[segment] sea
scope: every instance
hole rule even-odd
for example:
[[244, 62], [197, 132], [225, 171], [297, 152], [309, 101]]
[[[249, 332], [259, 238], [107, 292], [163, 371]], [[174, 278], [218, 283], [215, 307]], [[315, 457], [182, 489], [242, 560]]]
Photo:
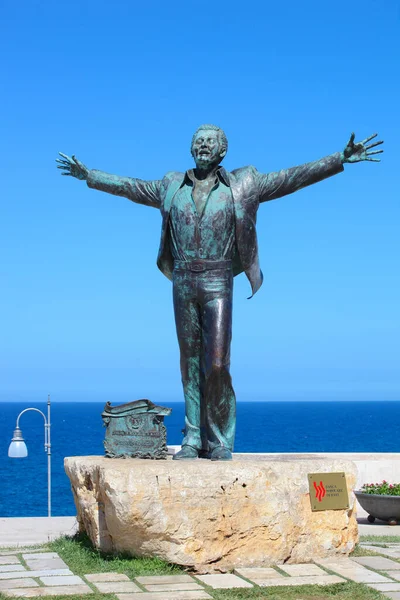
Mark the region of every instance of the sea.
[[[237, 404], [237, 430], [235, 446], [235, 452], [271, 452], [276, 453], [297, 452], [301, 453], [318, 452], [400, 452], [400, 402], [393, 401], [321, 402], [287, 401], [283, 402], [242, 402]], [[47, 516], [47, 457], [44, 450], [44, 430], [42, 417], [34, 412], [27, 412], [21, 419], [20, 424], [28, 449], [28, 457], [23, 459], [8, 459], [8, 448], [19, 412], [29, 406], [15, 402], [0, 404], [0, 517]], [[64, 472], [63, 465], [64, 457], [82, 455], [103, 455], [104, 430], [101, 415], [104, 405], [95, 402], [69, 403], [53, 402], [51, 423], [52, 449], [52, 516], [71, 516], [76, 514], [69, 481]], [[173, 413], [164, 419], [167, 427], [168, 444], [181, 444], [184, 419], [184, 403], [169, 403]], [[33, 405], [46, 413], [46, 404]]]

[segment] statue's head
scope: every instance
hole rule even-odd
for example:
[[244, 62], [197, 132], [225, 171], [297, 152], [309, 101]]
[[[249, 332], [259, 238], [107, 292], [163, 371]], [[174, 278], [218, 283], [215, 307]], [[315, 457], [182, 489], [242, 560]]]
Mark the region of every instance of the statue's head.
[[205, 168], [211, 166], [217, 166], [222, 160], [227, 153], [228, 143], [226, 136], [223, 130], [214, 125], [209, 124], [205, 124], [200, 126], [194, 134], [192, 140], [191, 149], [191, 153], [195, 161], [198, 168]]

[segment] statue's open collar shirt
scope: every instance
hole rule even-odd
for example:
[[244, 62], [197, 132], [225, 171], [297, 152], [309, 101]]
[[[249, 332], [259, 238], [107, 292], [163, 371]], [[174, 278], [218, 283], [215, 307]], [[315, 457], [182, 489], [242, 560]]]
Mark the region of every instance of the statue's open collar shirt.
[[182, 184], [174, 196], [171, 208], [169, 222], [169, 237], [172, 255], [175, 260], [191, 260], [195, 259], [222, 260], [232, 259], [235, 240], [235, 228], [233, 200], [228, 177], [224, 167], [217, 168], [215, 183], [199, 215], [191, 193], [196, 182], [193, 170], [188, 170], [185, 174]]

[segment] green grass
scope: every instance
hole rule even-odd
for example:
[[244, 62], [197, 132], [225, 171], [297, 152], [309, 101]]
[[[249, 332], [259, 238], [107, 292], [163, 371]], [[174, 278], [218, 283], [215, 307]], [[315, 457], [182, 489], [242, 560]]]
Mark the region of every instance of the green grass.
[[170, 564], [160, 559], [154, 558], [132, 558], [131, 556], [120, 554], [118, 556], [106, 555], [102, 553], [93, 547], [88, 537], [84, 535], [78, 535], [72, 538], [63, 537], [49, 544], [50, 550], [58, 553], [76, 575], [83, 575], [93, 573], [109, 572], [111, 571], [125, 574], [131, 578], [146, 575], [169, 575], [178, 574], [184, 572], [182, 568], [176, 565]]

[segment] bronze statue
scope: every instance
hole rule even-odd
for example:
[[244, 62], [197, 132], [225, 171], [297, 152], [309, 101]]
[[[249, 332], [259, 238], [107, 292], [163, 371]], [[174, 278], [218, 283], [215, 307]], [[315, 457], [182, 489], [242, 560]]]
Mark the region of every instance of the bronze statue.
[[228, 144], [224, 131], [213, 125], [201, 125], [192, 138], [191, 151], [197, 167], [184, 173], [169, 172], [160, 180], [150, 181], [118, 176], [95, 170], [90, 170], [73, 155], [71, 159], [63, 153], [57, 161], [64, 174], [86, 181], [89, 187], [127, 198], [135, 202], [159, 209], [162, 215], [161, 239], [157, 263], [161, 271], [172, 281], [176, 326], [181, 358], [181, 370], [186, 409], [185, 432], [181, 450], [173, 457], [178, 460], [208, 457], [212, 460], [228, 460], [232, 458], [236, 420], [236, 402], [230, 374], [230, 355], [233, 277], [244, 271], [249, 278], [253, 296], [261, 286], [263, 277], [259, 264], [256, 228], [256, 216], [260, 203], [284, 196], [343, 171], [343, 164], [364, 161], [380, 162], [374, 156], [383, 150], [371, 150], [384, 142], [378, 140], [368, 145], [377, 133], [356, 144], [354, 132], [344, 150], [307, 164], [267, 174], [260, 174], [252, 165], [228, 173], [220, 164], [227, 152]]

